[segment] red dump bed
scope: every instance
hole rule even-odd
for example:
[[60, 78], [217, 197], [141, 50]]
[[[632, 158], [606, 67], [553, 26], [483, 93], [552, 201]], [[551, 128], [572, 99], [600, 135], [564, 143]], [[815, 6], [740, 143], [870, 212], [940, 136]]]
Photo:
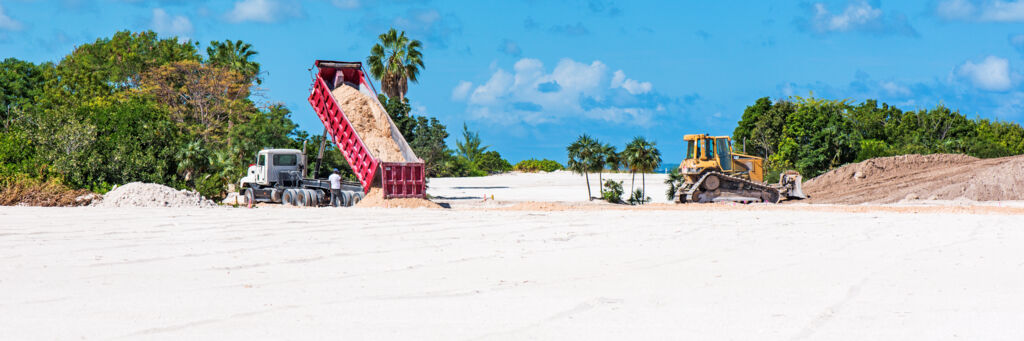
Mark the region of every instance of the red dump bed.
[[391, 119], [391, 136], [398, 146], [406, 162], [383, 162], [367, 149], [363, 141], [339, 106], [331, 91], [336, 82], [356, 83], [361, 91], [370, 95], [376, 104], [382, 106], [376, 98], [376, 92], [362, 68], [360, 62], [342, 62], [317, 60], [314, 66], [318, 71], [314, 80], [309, 101], [335, 143], [351, 167], [366, 192], [373, 186], [381, 186], [385, 198], [425, 198], [425, 181], [424, 162], [417, 157]]

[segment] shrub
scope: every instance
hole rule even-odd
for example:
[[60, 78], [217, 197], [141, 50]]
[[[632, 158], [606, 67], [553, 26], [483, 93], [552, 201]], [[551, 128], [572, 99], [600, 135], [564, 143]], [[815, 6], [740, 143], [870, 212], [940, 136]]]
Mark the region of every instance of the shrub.
[[565, 169], [562, 165], [555, 161], [547, 159], [538, 160], [534, 159], [530, 159], [521, 161], [515, 165], [514, 170], [526, 172], [536, 172], [540, 171], [549, 172]]
[[603, 199], [611, 203], [622, 203], [621, 195], [623, 194], [622, 181], [606, 180], [604, 184]]
[[651, 199], [649, 196], [645, 198], [643, 197], [643, 193], [641, 189], [636, 189], [631, 195], [627, 202], [631, 205], [638, 205], [647, 203], [651, 201]]
[[0, 181], [3, 185], [0, 189], [0, 206], [10, 206], [22, 204], [33, 206], [81, 206], [88, 205], [95, 196], [89, 197], [92, 193], [87, 190], [74, 190], [53, 179], [46, 181], [37, 180], [24, 175], [6, 177]]
[[503, 159], [497, 151], [489, 151], [479, 155], [475, 161], [473, 162], [475, 167], [479, 170], [490, 174], [506, 172], [512, 170], [512, 165], [507, 160]]

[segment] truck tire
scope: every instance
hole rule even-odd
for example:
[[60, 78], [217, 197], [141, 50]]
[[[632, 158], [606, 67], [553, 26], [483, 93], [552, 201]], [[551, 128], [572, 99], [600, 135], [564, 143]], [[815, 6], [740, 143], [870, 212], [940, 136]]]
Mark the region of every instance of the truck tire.
[[339, 206], [342, 207], [350, 207], [352, 204], [351, 199], [352, 201], [352, 193], [346, 191], [342, 191], [341, 193], [340, 191], [339, 202]]
[[296, 189], [295, 191], [294, 189], [295, 201], [296, 206], [303, 207], [307, 206], [306, 195], [305, 191], [301, 189]]
[[292, 206], [296, 205], [295, 204], [295, 194], [293, 190], [291, 189], [285, 189], [282, 195], [282, 204]]
[[250, 208], [254, 207], [255, 203], [255, 196], [253, 191], [250, 187], [244, 190], [244, 195], [246, 202], [247, 207]]
[[355, 192], [352, 197], [350, 201], [350, 206], [354, 206], [358, 204], [363, 198], [364, 194], [360, 192]]

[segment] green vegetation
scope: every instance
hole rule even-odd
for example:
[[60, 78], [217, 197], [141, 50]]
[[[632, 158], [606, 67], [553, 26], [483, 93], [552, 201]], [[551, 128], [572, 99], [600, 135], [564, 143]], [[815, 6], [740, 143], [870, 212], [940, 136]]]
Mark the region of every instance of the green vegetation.
[[603, 199], [610, 203], [622, 203], [621, 197], [623, 193], [622, 182], [608, 179], [604, 183], [602, 194]]
[[683, 184], [684, 180], [684, 176], [680, 172], [678, 168], [674, 168], [669, 171], [667, 179], [663, 182], [669, 186], [666, 192], [666, 198], [671, 201], [675, 199], [676, 193]]
[[[620, 157], [623, 162], [633, 175], [632, 176], [635, 180], [635, 173], [641, 173], [642, 185], [641, 195], [634, 197], [641, 198], [646, 197], [645, 186], [645, 174], [654, 170], [662, 161], [660, 152], [656, 147], [656, 143], [652, 141], [647, 141], [644, 137], [636, 137], [628, 144]], [[631, 193], [635, 192], [632, 182], [631, 183]], [[644, 203], [642, 199], [635, 202]]]
[[589, 172], [598, 172], [602, 170], [604, 165], [604, 151], [602, 145], [587, 134], [583, 134], [575, 141], [567, 147], [568, 157], [567, 166], [573, 173], [585, 175], [587, 186], [588, 196], [588, 200], [594, 200], [590, 190], [589, 177]]
[[410, 81], [416, 84], [418, 75], [421, 69], [425, 68], [421, 51], [422, 43], [418, 40], [406, 38], [404, 30], [400, 33], [393, 28], [378, 37], [379, 42], [371, 48], [371, 53], [367, 60], [370, 74], [381, 81], [381, 90], [389, 97], [397, 97], [400, 101], [405, 102], [405, 95], [408, 91], [408, 85]]
[[[620, 166], [625, 165], [633, 174], [631, 182], [631, 194], [636, 172], [641, 172], [642, 182], [645, 178], [644, 173], [653, 171], [662, 161], [660, 152], [652, 141], [648, 141], [642, 137], [635, 137], [621, 153], [617, 153], [615, 147], [608, 144], [604, 144], [584, 133], [575, 141], [567, 147], [568, 157], [568, 168], [575, 173], [585, 175], [587, 183], [588, 197], [590, 194], [589, 173], [597, 172], [599, 176], [599, 184], [607, 184], [601, 177], [604, 170], [618, 170]], [[645, 198], [645, 185], [643, 190], [636, 191], [637, 195], [630, 195], [636, 198]], [[647, 200], [636, 199], [629, 202], [632, 204], [642, 204], [650, 201], [649, 197]], [[601, 191], [601, 197], [610, 201], [603, 185]]]
[[[64, 187], [73, 195], [78, 188], [103, 193], [116, 184], [143, 181], [196, 190], [213, 200], [225, 195], [229, 184], [238, 181], [259, 150], [266, 147], [306, 149], [311, 161], [316, 158], [323, 136], [300, 131], [283, 104], [257, 105], [252, 96], [253, 87], [261, 83], [261, 65], [253, 59], [258, 53], [251, 44], [240, 41], [212, 41], [201, 55], [199, 42], [179, 42], [177, 38], [159, 38], [155, 32], [121, 32], [78, 47], [57, 63], [36, 64], [11, 58], [0, 61], [0, 187], [8, 194], [28, 188], [45, 188], [50, 194]], [[473, 161], [457, 156], [446, 144], [447, 128], [435, 118], [409, 115], [408, 81], [414, 82], [423, 65], [420, 43], [392, 30], [381, 36], [382, 42], [371, 50], [370, 70], [382, 80], [381, 101], [412, 148], [426, 163], [428, 176], [465, 176], [507, 171], [513, 167], [495, 151], [478, 150]], [[311, 169], [311, 176], [325, 177], [332, 168], [341, 168], [344, 177], [354, 178], [339, 150], [328, 140], [321, 169]]]
[[554, 160], [544, 159], [539, 160], [530, 158], [532, 159], [523, 160], [518, 163], [512, 168], [517, 171], [528, 172], [552, 172], [558, 170], [563, 170], [564, 168], [561, 164]]
[[906, 154], [959, 153], [985, 158], [1024, 154], [1024, 129], [1019, 124], [978, 118], [970, 119], [956, 111], [941, 106], [928, 110], [905, 111], [874, 100], [868, 100], [856, 105], [848, 102], [796, 96], [790, 99], [773, 102], [767, 97], [759, 99], [746, 109], [733, 134], [737, 146], [745, 145], [746, 153], [766, 157], [767, 181], [777, 181], [778, 174], [784, 169], [795, 169], [808, 179], [844, 164], [876, 157]]

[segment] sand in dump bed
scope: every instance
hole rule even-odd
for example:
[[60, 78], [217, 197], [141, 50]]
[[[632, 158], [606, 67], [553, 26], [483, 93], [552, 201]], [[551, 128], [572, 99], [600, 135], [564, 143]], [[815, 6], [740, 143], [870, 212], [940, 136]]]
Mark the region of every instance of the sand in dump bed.
[[370, 192], [358, 203], [354, 206], [367, 208], [370, 207], [395, 208], [442, 208], [438, 204], [426, 199], [414, 198], [402, 198], [384, 199], [382, 189], [378, 188], [371, 188]]
[[933, 154], [929, 155], [904, 155], [871, 159], [832, 170], [804, 183], [803, 190], [812, 198], [798, 202], [811, 203], [854, 204], [869, 203], [894, 203], [906, 200], [972, 200], [977, 201], [1024, 200], [1024, 155], [991, 159], [980, 159], [965, 155], [951, 154]]
[[132, 182], [119, 187], [105, 194], [102, 201], [93, 205], [99, 207], [213, 207], [218, 206], [213, 202], [206, 199], [196, 192], [184, 190], [177, 190], [163, 185], [138, 182]]
[[391, 136], [391, 126], [386, 112], [381, 109], [375, 100], [352, 87], [343, 85], [332, 91], [342, 110], [362, 140], [373, 156], [385, 162], [405, 162], [400, 149]]

